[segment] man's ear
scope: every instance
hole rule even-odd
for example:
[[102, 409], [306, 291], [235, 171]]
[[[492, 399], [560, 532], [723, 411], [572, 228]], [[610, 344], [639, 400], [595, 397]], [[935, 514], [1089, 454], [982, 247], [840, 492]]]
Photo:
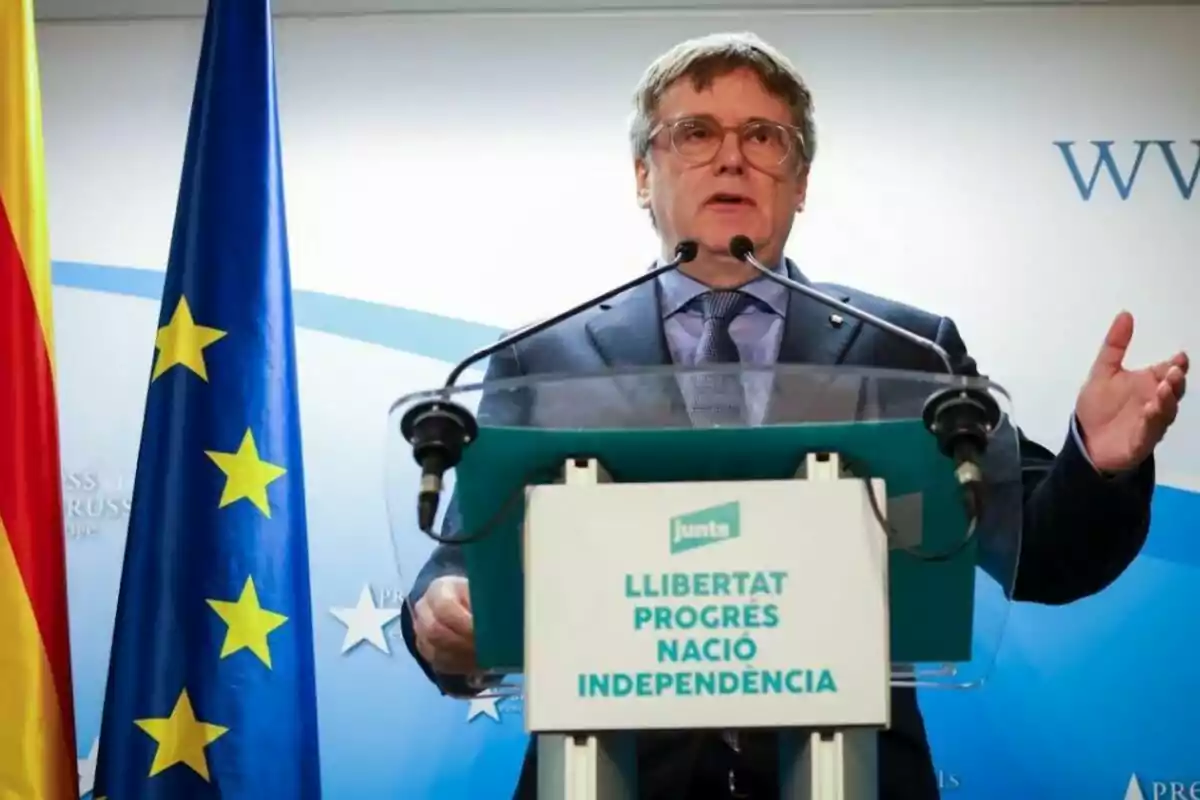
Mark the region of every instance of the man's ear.
[[645, 209], [650, 207], [649, 171], [646, 162], [642, 159], [638, 159], [634, 162], [636, 189], [638, 206]]
[[794, 209], [797, 214], [803, 212], [806, 201], [809, 171], [807, 164], [797, 178], [796, 188], [794, 198]]

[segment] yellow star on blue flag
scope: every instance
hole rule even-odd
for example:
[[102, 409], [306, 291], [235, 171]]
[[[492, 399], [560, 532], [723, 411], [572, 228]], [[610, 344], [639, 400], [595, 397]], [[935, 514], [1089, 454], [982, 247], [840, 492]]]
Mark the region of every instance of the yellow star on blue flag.
[[270, 6], [267, 0], [210, 0], [204, 29], [175, 223], [156, 331], [145, 343], [153, 351], [112, 644], [93, 795], [144, 800], [319, 800], [321, 785], [306, 517], [292, 306], [272, 51]]

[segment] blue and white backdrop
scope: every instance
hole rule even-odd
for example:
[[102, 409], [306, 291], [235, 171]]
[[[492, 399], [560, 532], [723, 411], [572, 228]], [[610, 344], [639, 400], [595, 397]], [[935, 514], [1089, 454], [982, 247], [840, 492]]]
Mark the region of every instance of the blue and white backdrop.
[[[519, 704], [453, 701], [436, 695], [404, 652], [396, 619], [399, 600], [382, 489], [386, 410], [393, 398], [439, 381], [448, 363], [497, 334], [635, 273], [654, 255], [654, 237], [636, 205], [623, 128], [629, 91], [647, 60], [682, 37], [722, 29], [755, 29], [795, 57], [815, 91], [821, 141], [808, 204], [789, 252], [813, 277], [851, 283], [954, 316], [983, 369], [1009, 389], [1026, 432], [1056, 448], [1063, 438], [1075, 393], [1114, 313], [1128, 307], [1138, 320], [1131, 360], [1141, 363], [1187, 347], [1199, 355], [1200, 245], [1200, 8], [1145, 7], [844, 13], [373, 16], [281, 20], [276, 28], [289, 221], [295, 280], [310, 513], [324, 783], [330, 798], [500, 798], [510, 791], [526, 743]], [[199, 20], [41, 25], [68, 527], [73, 649], [84, 790], [99, 722], [134, 463], [199, 42]], [[1137, 563], [1103, 594], [1066, 608], [1021, 607], [1011, 618], [995, 681], [982, 692], [923, 696], [946, 795], [968, 798], [1200, 799], [1200, 696], [1195, 681], [1200, 629], [1200, 412], [1193, 398], [1162, 447], [1152, 535]]]

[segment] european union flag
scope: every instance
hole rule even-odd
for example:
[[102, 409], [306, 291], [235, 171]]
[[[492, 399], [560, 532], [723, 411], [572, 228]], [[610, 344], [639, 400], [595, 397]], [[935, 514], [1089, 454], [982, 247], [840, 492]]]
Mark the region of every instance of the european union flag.
[[211, 0], [207, 12], [175, 221], [149, 380], [104, 706], [94, 795], [112, 800], [210, 798], [268, 800], [320, 797], [319, 757], [304, 484], [270, 11], [268, 0]]

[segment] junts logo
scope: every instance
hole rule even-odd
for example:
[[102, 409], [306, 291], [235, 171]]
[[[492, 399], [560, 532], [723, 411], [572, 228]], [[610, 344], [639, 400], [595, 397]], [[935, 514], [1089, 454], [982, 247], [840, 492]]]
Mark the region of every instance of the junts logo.
[[669, 540], [670, 553], [674, 554], [735, 538], [740, 537], [740, 505], [736, 501], [675, 516], [670, 519]]

